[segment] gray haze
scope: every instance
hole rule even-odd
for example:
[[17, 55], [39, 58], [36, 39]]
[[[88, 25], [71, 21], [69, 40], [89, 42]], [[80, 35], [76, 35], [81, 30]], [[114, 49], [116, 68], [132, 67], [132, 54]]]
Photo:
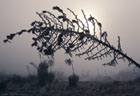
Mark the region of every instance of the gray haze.
[[[30, 35], [24, 34], [23, 36], [17, 37], [13, 40], [12, 44], [4, 44], [3, 41], [5, 38], [7, 34], [14, 33], [20, 31], [20, 30], [25, 28], [25, 29], [30, 27], [30, 23], [35, 20], [40, 20], [40, 18], [34, 13], [36, 12], [40, 12], [43, 10], [48, 10], [52, 11], [52, 7], [56, 5], [59, 6], [68, 12], [65, 8], [70, 8], [75, 11], [79, 17], [83, 17], [81, 15], [81, 11], [79, 10], [83, 9], [87, 15], [87, 16], [91, 14], [97, 18], [103, 25], [103, 30], [107, 31], [108, 33], [109, 40], [112, 44], [117, 46], [115, 42], [117, 42], [117, 36], [119, 35], [121, 38], [122, 49], [131, 57], [132, 57], [138, 62], [140, 62], [140, 47], [139, 43], [140, 39], [140, 0], [0, 0], [0, 36], [0, 73], [4, 73], [13, 74], [15, 73], [20, 74], [28, 74], [27, 71], [26, 67], [30, 62], [34, 62], [38, 64], [39, 60], [38, 52], [37, 52], [35, 48], [31, 48], [30, 46], [32, 42], [31, 37]], [[123, 70], [131, 70], [132, 72], [133, 67], [129, 68], [125, 62], [120, 61], [118, 66], [114, 67], [103, 67], [101, 64], [105, 61], [89, 61], [91, 62], [85, 61], [83, 58], [73, 57], [75, 69], [78, 75], [79, 74], [86, 74], [88, 73], [93, 76], [102, 74], [103, 75], [109, 76], [110, 75], [115, 74]], [[54, 66], [57, 70], [66, 72], [66, 74], [71, 74], [71, 68], [64, 63], [64, 59], [68, 58], [68, 56], [64, 55], [63, 56], [64, 51], [59, 51], [61, 52], [56, 53], [55, 60], [55, 66]], [[34, 68], [31, 66], [28, 67], [31, 69], [31, 73], [35, 72]]]

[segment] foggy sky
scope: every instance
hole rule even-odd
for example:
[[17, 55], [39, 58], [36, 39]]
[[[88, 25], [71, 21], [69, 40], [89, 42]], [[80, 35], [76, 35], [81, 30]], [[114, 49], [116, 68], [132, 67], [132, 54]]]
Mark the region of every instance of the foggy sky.
[[[140, 39], [140, 0], [0, 0], [0, 54], [0, 73], [7, 73], [11, 74], [15, 73], [22, 74], [27, 74], [27, 70], [26, 67], [31, 62], [35, 62], [37, 65], [39, 61], [40, 63], [38, 53], [35, 48], [30, 47], [31, 43], [32, 43], [31, 36], [32, 35], [25, 34], [22, 36], [17, 36], [12, 42], [12, 44], [5, 44], [3, 43], [3, 39], [5, 39], [6, 35], [20, 31], [22, 29], [27, 29], [30, 27], [30, 23], [35, 20], [40, 20], [40, 19], [36, 14], [36, 12], [40, 12], [43, 10], [47, 10], [52, 11], [52, 7], [57, 5], [63, 9], [67, 12], [66, 8], [69, 8], [75, 11], [80, 18], [81, 16], [81, 9], [83, 9], [87, 15], [88, 16], [91, 14], [101, 22], [103, 26], [103, 30], [108, 32], [108, 38], [111, 43], [115, 46], [117, 46], [116, 42], [118, 34], [121, 38], [122, 49], [131, 57], [132, 57], [138, 62], [140, 62], [140, 47], [139, 43]], [[115, 67], [104, 67], [101, 65], [103, 61], [89, 61], [91, 62], [86, 61], [82, 58], [73, 57], [75, 69], [77, 73], [77, 74], [89, 72], [91, 74], [95, 75], [102, 74], [106, 75], [109, 74], [116, 73], [122, 70], [132, 69], [127, 66], [127, 63], [120, 61], [120, 64]], [[64, 55], [63, 54], [62, 50], [56, 54], [55, 59], [55, 67], [56, 69], [61, 71], [63, 69], [64, 71], [68, 70], [67, 73], [71, 74], [71, 69], [64, 62], [64, 60], [68, 57]], [[33, 67], [29, 65], [30, 69], [33, 69]], [[35, 72], [35, 69], [30, 72]], [[62, 57], [58, 56], [61, 54]]]

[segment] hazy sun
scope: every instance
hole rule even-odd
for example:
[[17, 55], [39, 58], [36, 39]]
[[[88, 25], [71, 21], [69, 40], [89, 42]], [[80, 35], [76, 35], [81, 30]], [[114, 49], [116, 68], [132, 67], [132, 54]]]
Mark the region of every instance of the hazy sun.
[[[95, 19], [97, 18], [93, 15], [91, 15], [93, 14], [87, 11], [84, 11], [84, 13], [86, 17], [86, 19], [85, 18], [83, 14], [82, 13], [82, 12], [78, 14], [78, 17], [83, 23], [87, 28], [89, 28], [90, 34], [93, 35], [94, 33], [94, 29], [96, 32], [97, 38], [99, 35], [99, 26], [98, 26], [96, 21], [95, 20], [95, 25], [94, 25], [89, 21], [88, 20], [88, 25], [86, 20], [87, 18], [87, 21], [90, 16], [91, 16], [95, 18]], [[81, 25], [82, 25], [82, 24], [81, 23]], [[87, 27], [87, 26], [88, 26], [89, 27]]]

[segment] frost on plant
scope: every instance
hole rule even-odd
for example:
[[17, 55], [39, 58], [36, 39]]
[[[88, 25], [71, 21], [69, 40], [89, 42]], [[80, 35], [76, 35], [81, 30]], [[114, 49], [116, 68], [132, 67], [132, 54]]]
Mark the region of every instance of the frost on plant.
[[[29, 33], [34, 35], [33, 40], [33, 44], [32, 42], [31, 46], [36, 47], [39, 52], [44, 55], [50, 56], [54, 56], [55, 52], [60, 49], [64, 49], [66, 54], [70, 55], [71, 57], [75, 55], [80, 57], [86, 55], [85, 60], [96, 60], [94, 59], [101, 60], [109, 56], [112, 56], [112, 60], [111, 60], [103, 65], [107, 65], [114, 66], [119, 62], [116, 62], [120, 59], [128, 60], [129, 64], [133, 64], [137, 67], [140, 68], [140, 64], [131, 58], [126, 54], [124, 52], [121, 47], [120, 38], [118, 35], [118, 45], [119, 46], [115, 47], [108, 41], [107, 35], [108, 36], [107, 32], [103, 31], [102, 28], [102, 24], [94, 17], [92, 15], [88, 16], [85, 14], [83, 10], [81, 10], [84, 19], [86, 23], [79, 18], [78, 17], [71, 9], [67, 8], [67, 12], [69, 12], [73, 15], [73, 19], [68, 17], [66, 13], [60, 8], [58, 6], [54, 6], [53, 9], [55, 12], [57, 11], [59, 15], [56, 15], [51, 12], [45, 10], [41, 12], [36, 12], [36, 14], [42, 19], [38, 21], [36, 20], [31, 23], [31, 28], [29, 29], [24, 29], [19, 32], [12, 34], [8, 35], [4, 42], [11, 42], [16, 35], [20, 35], [24, 33]], [[89, 25], [93, 25], [91, 29]]]

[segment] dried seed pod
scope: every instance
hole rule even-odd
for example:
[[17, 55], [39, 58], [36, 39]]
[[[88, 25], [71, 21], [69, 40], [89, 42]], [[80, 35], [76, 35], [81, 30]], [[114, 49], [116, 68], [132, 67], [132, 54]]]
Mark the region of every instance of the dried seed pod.
[[62, 13], [63, 13], [63, 10], [58, 7], [59, 6], [55, 6], [54, 5], [53, 10], [56, 10]]
[[42, 13], [47, 13], [47, 11], [45, 10], [43, 10]]
[[7, 36], [7, 39], [12, 40], [16, 34], [11, 34]]
[[7, 43], [8, 41], [8, 39], [3, 40], [4, 43]]
[[100, 22], [97, 22], [98, 25], [101, 29], [102, 25]]
[[77, 23], [75, 24], [79, 23], [75, 20], [72, 20], [72, 23]]
[[90, 21], [94, 20], [94, 17], [91, 16], [87, 19]]
[[34, 44], [33, 42], [31, 46], [34, 47], [32, 46], [37, 46], [38, 43], [35, 41]]

